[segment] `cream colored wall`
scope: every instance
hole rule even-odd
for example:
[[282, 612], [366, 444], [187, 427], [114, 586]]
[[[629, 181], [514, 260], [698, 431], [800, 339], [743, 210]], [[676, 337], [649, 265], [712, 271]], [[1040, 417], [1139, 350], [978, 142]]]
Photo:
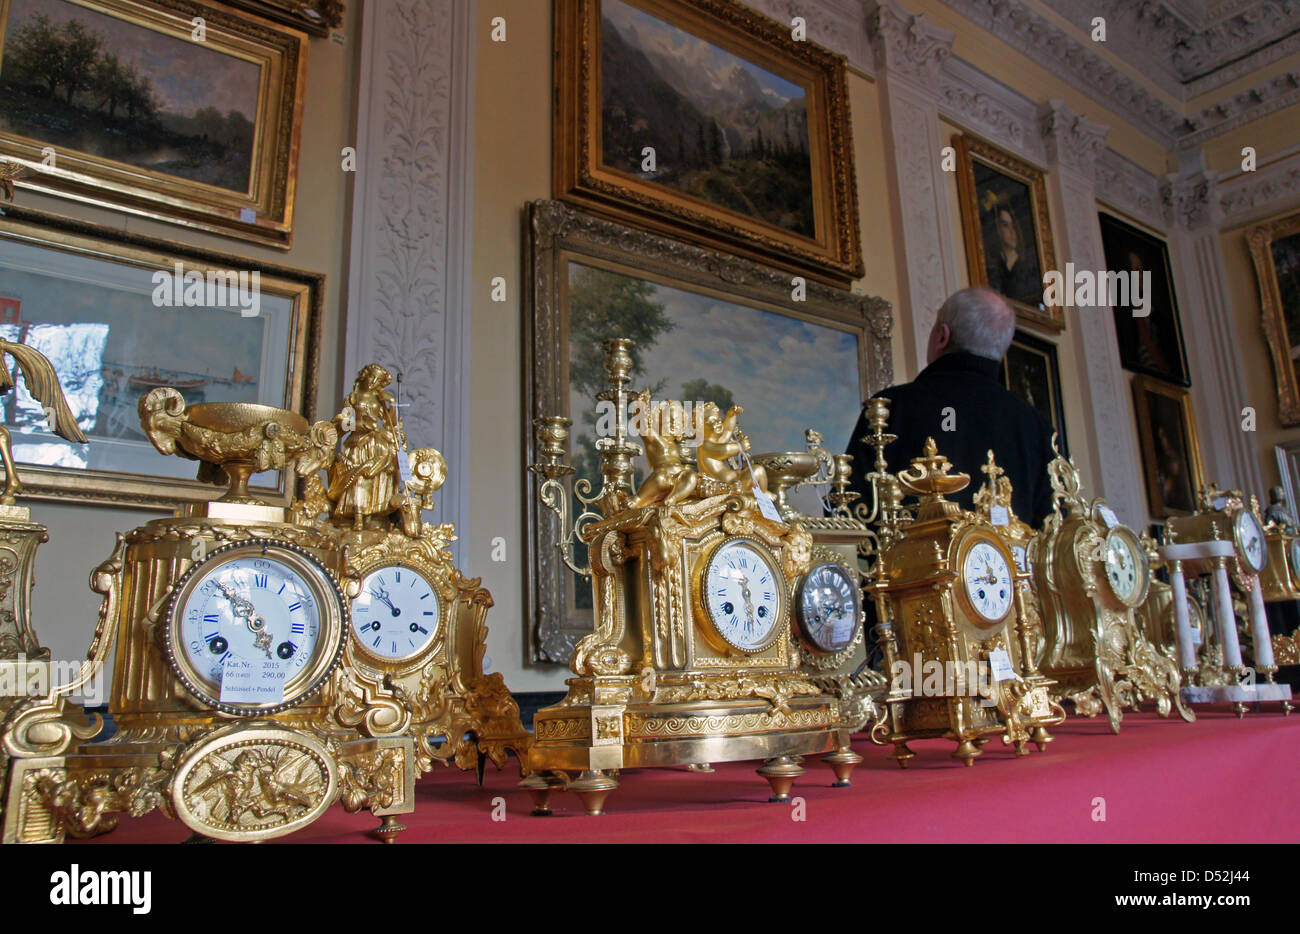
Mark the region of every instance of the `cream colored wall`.
[[[16, 202], [28, 207], [193, 246], [326, 274], [318, 405], [322, 411], [337, 406], [340, 308], [345, 291], [347, 224], [351, 180], [341, 169], [340, 149], [350, 143], [354, 101], [357, 4], [351, 4], [343, 26], [344, 46], [327, 39], [313, 39], [310, 45], [293, 247], [288, 252], [193, 231], [178, 226], [20, 190]], [[34, 520], [48, 525], [50, 539], [38, 552], [33, 609], [38, 635], [56, 658], [70, 660], [84, 657], [95, 628], [98, 600], [87, 587], [90, 571], [113, 551], [115, 533], [130, 529], [163, 513], [28, 500]]]

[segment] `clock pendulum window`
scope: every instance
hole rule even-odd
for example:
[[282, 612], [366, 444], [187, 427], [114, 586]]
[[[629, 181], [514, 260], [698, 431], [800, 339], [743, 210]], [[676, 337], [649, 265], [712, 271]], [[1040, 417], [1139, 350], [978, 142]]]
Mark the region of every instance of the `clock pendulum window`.
[[[873, 482], [880, 505], [878, 527], [881, 543], [873, 587], [879, 616], [880, 642], [891, 687], [885, 699], [888, 717], [871, 729], [873, 741], [894, 744], [892, 756], [902, 768], [915, 755], [906, 743], [915, 738], [946, 737], [958, 743], [953, 755], [969, 767], [993, 734], [1023, 753], [1026, 742], [1047, 743], [1046, 726], [1061, 721], [1062, 713], [1050, 703], [1045, 682], [1027, 678], [1023, 655], [1017, 668], [1012, 653], [1025, 637], [1020, 625], [1023, 603], [1013, 551], [988, 519], [944, 498], [968, 486], [969, 476], [953, 472], [947, 458], [939, 454], [933, 439], [927, 439], [922, 455], [895, 477], [879, 469]], [[873, 433], [864, 440], [876, 448], [880, 465], [882, 448], [895, 439], [882, 433], [887, 420], [887, 400], [879, 399], [872, 413]], [[914, 514], [901, 506], [905, 494], [919, 497]]]
[[[1169, 518], [1167, 526], [1169, 543], [1160, 550], [1169, 567], [1174, 596], [1177, 655], [1186, 683], [1181, 696], [1190, 703], [1232, 702], [1239, 717], [1244, 716], [1248, 703], [1278, 700], [1285, 715], [1292, 711], [1290, 686], [1273, 682], [1277, 666], [1275, 647], [1286, 653], [1288, 639], [1270, 636], [1264, 605], [1264, 580], [1269, 580], [1274, 593], [1287, 586], [1289, 544], [1278, 534], [1276, 546], [1270, 539], [1259, 516], [1259, 503], [1253, 496], [1248, 507], [1240, 491], [1222, 491], [1212, 484], [1198, 492], [1198, 507], [1194, 515]], [[1202, 626], [1203, 639], [1195, 640], [1185, 580], [1193, 575], [1210, 578], [1210, 626]], [[1245, 623], [1239, 624], [1232, 594], [1243, 598]], [[1247, 667], [1243, 660], [1243, 643], [1253, 655], [1254, 668]], [[1281, 548], [1282, 565], [1269, 573], [1269, 563]], [[1257, 679], [1258, 673], [1266, 676], [1264, 683]]]
[[1180, 696], [1181, 679], [1176, 663], [1148, 639], [1137, 611], [1148, 598], [1151, 570], [1147, 545], [1100, 498], [1089, 502], [1083, 497], [1078, 473], [1072, 462], [1059, 454], [1047, 468], [1053, 491], [1053, 510], [1029, 550], [1035, 586], [1042, 608], [1044, 637], [1038, 663], [1042, 672], [1057, 683], [1052, 692], [1058, 699], [1071, 701], [1077, 714], [1092, 717], [1105, 710], [1112, 731], [1119, 732], [1124, 708], [1137, 709], [1142, 700], [1153, 700], [1163, 717], [1175, 709], [1188, 722], [1195, 718]]
[[[850, 753], [827, 759], [842, 784], [854, 764], [836, 698], [803, 676], [791, 630], [792, 581], [809, 573], [812, 539], [799, 525], [784, 523], [767, 498], [764, 469], [748, 463], [748, 442], [737, 424], [740, 406], [724, 413], [707, 403], [696, 458], [688, 457], [684, 408], [673, 401], [651, 405], [648, 392], [631, 396], [632, 340], [605, 341], [605, 366], [611, 387], [596, 397], [614, 408], [613, 433], [596, 442], [604, 485], [594, 497], [584, 479], [573, 484], [584, 512], [571, 524], [564, 480], [575, 471], [563, 462], [570, 421], [562, 416], [537, 419], [539, 462], [529, 468], [542, 478], [538, 502], [555, 513], [563, 530], [557, 546], [567, 567], [591, 579], [596, 629], [580, 641], [572, 657], [568, 694], [560, 703], [537, 712], [530, 775], [521, 785], [532, 794], [535, 815], [551, 813], [550, 795], [558, 789], [578, 793], [588, 814], [601, 814], [619, 769], [761, 759], [773, 800], [787, 801], [793, 781], [803, 772], [799, 757], [827, 752]], [[630, 404], [638, 405], [649, 475], [634, 491], [632, 464], [641, 447], [629, 440], [627, 415]], [[587, 548], [589, 566], [574, 561], [575, 539]]]

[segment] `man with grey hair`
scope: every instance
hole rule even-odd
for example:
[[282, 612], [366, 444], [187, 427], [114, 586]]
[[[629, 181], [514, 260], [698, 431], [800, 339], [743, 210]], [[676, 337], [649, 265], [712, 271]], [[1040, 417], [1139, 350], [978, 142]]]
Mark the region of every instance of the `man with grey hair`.
[[[891, 473], [909, 466], [912, 459], [921, 455], [926, 437], [934, 437], [939, 453], [947, 457], [957, 470], [973, 477], [969, 487], [950, 498], [969, 509], [973, 506], [973, 494], [986, 479], [980, 472], [990, 448], [1013, 486], [1013, 509], [1019, 518], [1037, 527], [1051, 511], [1051, 490], [1046, 468], [1052, 457], [1050, 424], [1038, 410], [1006, 390], [998, 380], [1000, 364], [1012, 340], [1016, 323], [1015, 312], [1002, 296], [988, 288], [966, 288], [951, 295], [940, 308], [927, 344], [927, 365], [913, 381], [877, 393], [890, 401], [890, 432], [899, 438], [884, 450]], [[869, 500], [870, 490], [864, 476], [874, 465], [874, 450], [864, 442], [870, 430], [863, 411], [846, 451], [854, 457], [855, 488]]]

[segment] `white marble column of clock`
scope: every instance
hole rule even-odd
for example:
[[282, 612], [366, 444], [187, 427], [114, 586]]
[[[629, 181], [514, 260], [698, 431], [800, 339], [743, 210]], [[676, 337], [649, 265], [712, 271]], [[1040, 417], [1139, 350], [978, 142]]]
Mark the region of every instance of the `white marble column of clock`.
[[895, 196], [901, 240], [899, 276], [902, 306], [908, 310], [915, 371], [924, 367], [929, 332], [942, 301], [960, 286], [959, 265], [943, 166], [943, 148], [949, 144], [943, 139], [939, 116], [940, 72], [951, 51], [955, 33], [928, 23], [923, 16], [910, 13], [895, 0], [873, 0], [867, 4], [867, 30], [873, 49], [887, 137], [887, 167]]
[[1196, 647], [1191, 638], [1190, 614], [1188, 605], [1185, 580], [1181, 562], [1175, 561], [1170, 570], [1171, 585], [1173, 589], [1176, 631], [1181, 668], [1185, 671], [1193, 671], [1196, 667]]
[[1227, 571], [1224, 562], [1220, 559], [1215, 564], [1212, 587], [1216, 611], [1216, 622], [1220, 643], [1223, 653], [1223, 668], [1230, 670], [1240, 669], [1243, 665], [1237, 631], [1235, 614], [1233, 610]]
[[1276, 667], [1260, 584], [1259, 576], [1255, 574], [1250, 591], [1250, 601], [1252, 628], [1252, 636], [1254, 643], [1254, 662], [1257, 669], [1272, 669]]
[[1242, 374], [1245, 370], [1232, 309], [1219, 233], [1223, 220], [1216, 172], [1205, 170], [1203, 150], [1180, 154], [1183, 167], [1180, 173], [1166, 176], [1160, 186], [1161, 201], [1171, 230], [1170, 247], [1191, 378], [1191, 390], [1205, 475], [1225, 488], [1265, 489], [1254, 432], [1242, 430], [1244, 406], [1274, 405], [1273, 399], [1248, 399]]
[[[1197, 647], [1191, 638], [1190, 612], [1187, 599], [1185, 579], [1186, 575], [1199, 576], [1208, 573], [1212, 576], [1212, 606], [1210, 610], [1216, 623], [1220, 615], [1221, 598], [1227, 595], [1227, 589], [1221, 590], [1217, 572], [1223, 571], [1223, 561], [1234, 554], [1234, 546], [1228, 541], [1206, 541], [1165, 545], [1160, 548], [1161, 557], [1171, 565], [1170, 572], [1171, 585], [1174, 590], [1175, 616], [1180, 662], [1184, 671], [1194, 671], [1197, 667]], [[1231, 635], [1236, 646], [1235, 624]], [[1231, 617], [1231, 601], [1228, 597], [1228, 610]], [[1225, 571], [1223, 582], [1227, 580]]]
[[[1145, 500], [1139, 485], [1141, 471], [1127, 380], [1122, 369], [1111, 308], [1066, 308], [1066, 327], [1078, 335], [1075, 345], [1080, 371], [1087, 375], [1079, 387], [1086, 411], [1093, 415], [1088, 429], [1093, 433], [1091, 460], [1093, 485], [1124, 521], [1140, 529], [1145, 523]], [[1063, 216], [1053, 216], [1056, 267], [1064, 274], [1066, 262], [1073, 262], [1075, 270], [1105, 271], [1106, 266], [1099, 225], [1096, 185], [1096, 160], [1104, 150], [1108, 128], [1077, 114], [1062, 100], [1050, 100], [1039, 105], [1039, 128], [1045, 143], [1050, 197]]]

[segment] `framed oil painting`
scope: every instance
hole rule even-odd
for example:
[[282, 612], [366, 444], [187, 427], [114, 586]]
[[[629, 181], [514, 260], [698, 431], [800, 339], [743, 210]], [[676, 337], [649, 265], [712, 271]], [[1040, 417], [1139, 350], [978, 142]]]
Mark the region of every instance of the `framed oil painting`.
[[300, 129], [309, 40], [303, 33], [216, 5], [185, 0], [0, 0], [0, 155], [25, 164], [32, 173], [18, 185], [140, 215], [287, 249], [291, 245]]
[[1001, 366], [1000, 376], [1003, 386], [1015, 395], [1036, 408], [1047, 419], [1056, 435], [1059, 451], [1068, 457], [1069, 451], [1064, 412], [1057, 347], [1054, 343], [1018, 330], [1015, 335]]
[[863, 274], [844, 59], [810, 42], [793, 40], [789, 28], [730, 0], [555, 0], [556, 95], [553, 146], [554, 195], [566, 201], [710, 248], [741, 255], [841, 286]]
[[1285, 426], [1300, 425], [1300, 382], [1297, 378], [1296, 364], [1300, 356], [1300, 213], [1251, 229], [1247, 236], [1260, 290], [1262, 325], [1271, 353], [1277, 391], [1279, 421]]
[[1191, 514], [1197, 507], [1197, 494], [1203, 483], [1201, 458], [1188, 390], [1141, 374], [1132, 381], [1145, 479], [1152, 515], [1156, 518]]
[[1011, 301], [1021, 324], [1057, 333], [1065, 328], [1062, 307], [1044, 303], [1044, 273], [1056, 268], [1043, 171], [977, 138], [959, 135], [952, 137], [957, 157], [958, 190], [970, 284], [990, 287]]
[[[860, 413], [862, 400], [892, 383], [889, 303], [809, 282], [805, 301], [792, 300], [789, 275], [742, 259], [694, 247], [575, 210], [552, 200], [529, 205], [529, 304], [525, 312], [526, 434], [529, 464], [537, 461], [532, 419], [562, 413], [573, 420], [568, 461], [599, 489], [594, 393], [604, 388], [602, 341], [614, 336], [634, 339], [635, 389], [649, 388], [656, 398], [744, 406], [742, 423], [755, 453], [804, 449], [804, 429], [817, 428], [830, 450], [844, 450]], [[566, 664], [578, 639], [592, 630], [590, 592], [583, 580], [567, 571], [551, 544], [559, 538], [558, 520], [539, 504], [530, 474], [525, 500], [528, 505], [530, 655], [538, 663]], [[820, 510], [815, 498], [799, 507]]]
[[1135, 272], [1145, 278], [1145, 273], [1150, 273], [1150, 295], [1146, 295], [1146, 314], [1136, 315], [1131, 304], [1114, 306], [1113, 311], [1121, 361], [1124, 368], [1184, 386], [1191, 385], [1184, 341], [1174, 290], [1167, 242], [1107, 213], [1100, 211], [1099, 218], [1107, 270], [1124, 274]]
[[[206, 401], [250, 401], [285, 407], [313, 417], [324, 276], [217, 254], [178, 249], [173, 244], [8, 206], [0, 222], [0, 338], [31, 345], [52, 361], [72, 410], [90, 444], [74, 444], [50, 433], [42, 409], [21, 384], [1, 399], [24, 486], [21, 496], [119, 505], [168, 507], [212, 499], [220, 491], [196, 480], [196, 462], [159, 454], [141, 430], [137, 409], [139, 398], [157, 386], [177, 387], [187, 403]], [[287, 504], [286, 478], [268, 471], [253, 478], [259, 495]]]

